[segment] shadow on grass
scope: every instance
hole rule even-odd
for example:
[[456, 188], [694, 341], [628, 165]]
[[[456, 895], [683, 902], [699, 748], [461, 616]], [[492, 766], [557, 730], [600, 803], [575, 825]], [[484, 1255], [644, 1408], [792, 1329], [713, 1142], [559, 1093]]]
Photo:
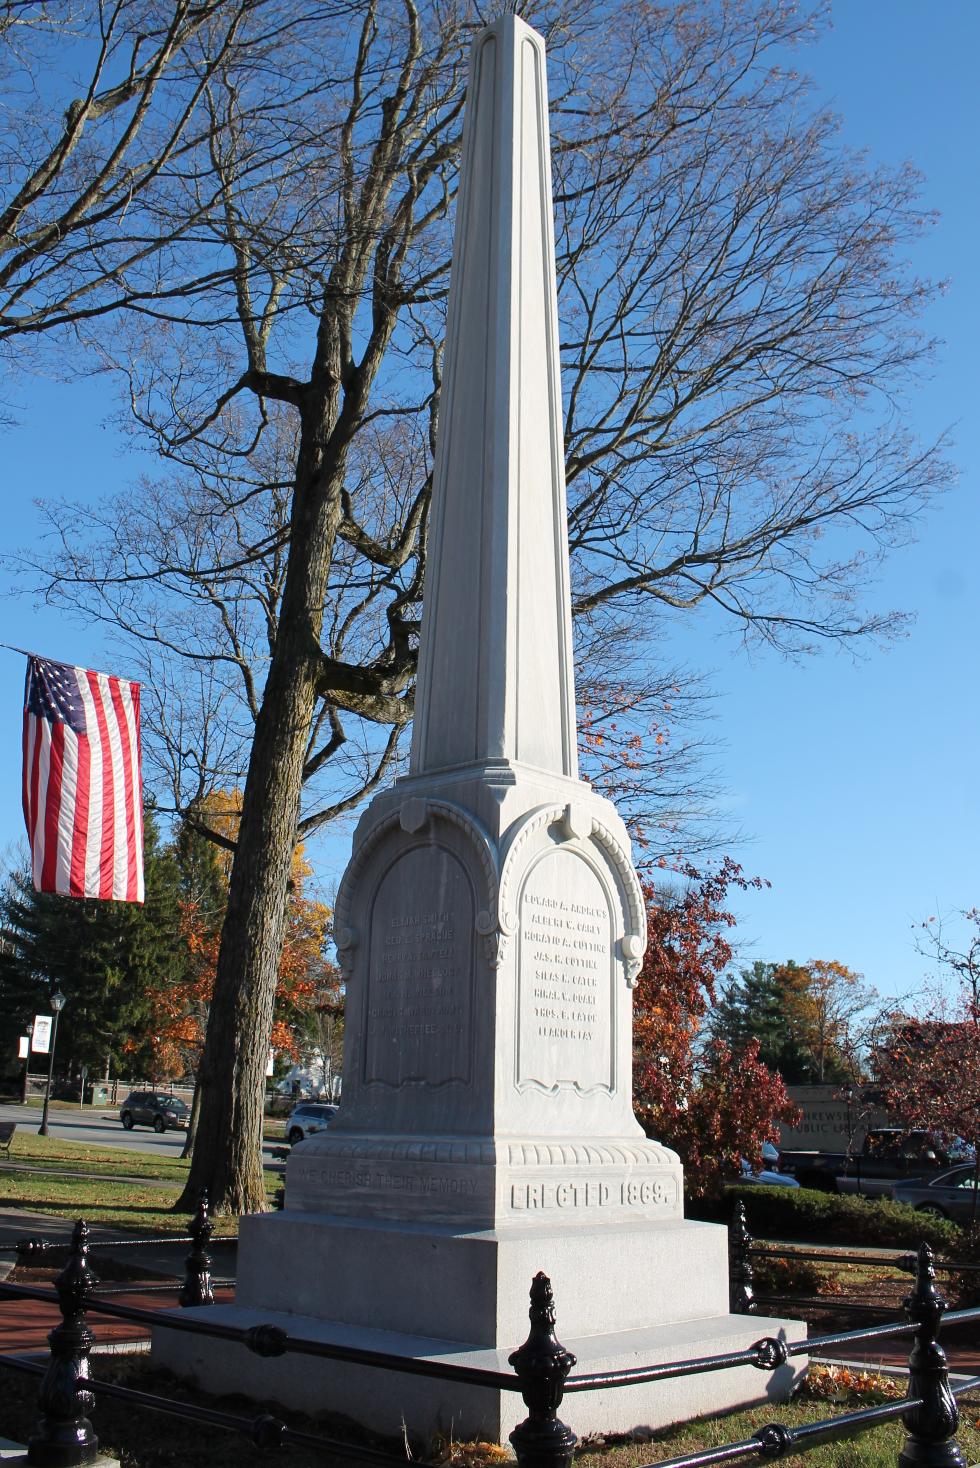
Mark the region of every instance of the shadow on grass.
[[[32, 1198], [20, 1199], [0, 1197], [0, 1203], [5, 1211], [50, 1211], [55, 1216], [86, 1217], [91, 1221], [94, 1214], [129, 1215], [154, 1215], [175, 1220], [186, 1217], [186, 1212], [174, 1213], [171, 1207], [149, 1204], [145, 1205], [129, 1204], [104, 1204], [81, 1202], [74, 1204], [69, 1200]], [[100, 1218], [95, 1218], [94, 1222], [102, 1222]]]
[[156, 1187], [178, 1187], [183, 1185], [185, 1174], [173, 1176], [148, 1176], [118, 1168], [112, 1172], [90, 1170], [85, 1166], [79, 1166], [73, 1163], [68, 1167], [64, 1162], [45, 1163], [24, 1159], [19, 1159], [10, 1163], [0, 1162], [0, 1173], [25, 1174], [43, 1177], [48, 1174], [65, 1177], [80, 1182], [107, 1182], [116, 1186], [131, 1179], [139, 1186]]

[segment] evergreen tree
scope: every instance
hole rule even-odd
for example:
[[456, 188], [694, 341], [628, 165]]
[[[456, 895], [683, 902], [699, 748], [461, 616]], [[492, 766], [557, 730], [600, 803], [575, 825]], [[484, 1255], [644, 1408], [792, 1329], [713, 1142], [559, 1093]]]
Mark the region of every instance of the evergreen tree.
[[790, 961], [784, 964], [757, 961], [729, 982], [713, 1012], [709, 1027], [712, 1038], [722, 1040], [736, 1056], [744, 1055], [751, 1040], [758, 1040], [760, 1061], [780, 1074], [786, 1084], [807, 1083], [815, 1079], [813, 1061], [800, 1020], [800, 998], [807, 988], [807, 970]]
[[0, 954], [0, 1045], [5, 1056], [16, 1056], [16, 1040], [37, 1013], [48, 1013], [50, 995], [59, 988], [68, 999], [59, 1022], [57, 1070], [70, 1073], [85, 1065], [91, 1073], [102, 1073], [106, 1065], [136, 1073], [143, 1070], [149, 1053], [143, 1042], [147, 1038], [149, 983], [161, 974], [175, 972], [187, 962], [180, 934], [180, 872], [173, 849], [162, 844], [153, 812], [146, 811], [144, 832], [145, 902], [140, 904], [74, 898], [35, 892], [27, 869], [9, 874], [0, 905], [0, 920], [6, 941]]

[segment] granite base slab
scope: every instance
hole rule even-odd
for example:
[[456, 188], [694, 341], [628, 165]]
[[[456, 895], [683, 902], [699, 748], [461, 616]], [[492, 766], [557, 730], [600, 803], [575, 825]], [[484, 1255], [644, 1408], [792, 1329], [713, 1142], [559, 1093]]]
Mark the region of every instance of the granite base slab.
[[[338, 1414], [382, 1434], [407, 1435], [415, 1442], [427, 1443], [436, 1435], [506, 1442], [511, 1431], [527, 1414], [519, 1393], [445, 1382], [290, 1353], [278, 1359], [258, 1359], [241, 1346], [160, 1328], [153, 1331], [153, 1361], [210, 1393], [245, 1393], [256, 1401], [316, 1414]], [[768, 1375], [748, 1366], [636, 1386], [568, 1393], [558, 1415], [581, 1437], [598, 1433], [643, 1431], [761, 1401], [786, 1402], [805, 1364], [800, 1357]], [[746, 1349], [762, 1336], [800, 1339], [806, 1331], [799, 1323], [773, 1318], [724, 1315], [644, 1329], [560, 1339], [577, 1357], [576, 1373], [619, 1370]], [[507, 1350], [476, 1348], [468, 1343], [340, 1324], [299, 1315], [217, 1305], [195, 1314], [242, 1328], [268, 1321], [298, 1338], [390, 1352], [403, 1356], [510, 1373]]]
[[356, 1220], [289, 1210], [280, 1213], [246, 1216], [240, 1223], [236, 1304], [260, 1310], [285, 1311], [341, 1323], [446, 1339], [464, 1339], [474, 1346], [513, 1349], [527, 1334], [528, 1293], [533, 1275], [543, 1270], [553, 1282], [559, 1336], [586, 1336], [725, 1314], [728, 1309], [727, 1229], [695, 1221], [612, 1223], [559, 1228], [537, 1226], [475, 1231], [372, 1220]]
[[[727, 1230], [691, 1221], [461, 1232], [450, 1229], [286, 1211], [241, 1220], [236, 1304], [195, 1311], [195, 1316], [248, 1327], [268, 1320], [292, 1336], [511, 1373], [507, 1357], [528, 1335], [528, 1287], [540, 1269], [553, 1281], [559, 1340], [578, 1357], [577, 1371], [610, 1371], [743, 1349], [765, 1335], [805, 1336], [805, 1327], [784, 1320], [729, 1315], [727, 1308]], [[341, 1413], [380, 1433], [407, 1431], [421, 1442], [447, 1432], [502, 1441], [526, 1413], [519, 1393], [442, 1382], [291, 1353], [282, 1358], [257, 1359], [241, 1347], [160, 1327], [153, 1328], [153, 1360], [214, 1393], [237, 1391], [311, 1413]], [[766, 1398], [786, 1399], [799, 1368], [791, 1364], [769, 1377], [750, 1366], [641, 1386], [569, 1394], [564, 1418], [578, 1434], [657, 1427]]]

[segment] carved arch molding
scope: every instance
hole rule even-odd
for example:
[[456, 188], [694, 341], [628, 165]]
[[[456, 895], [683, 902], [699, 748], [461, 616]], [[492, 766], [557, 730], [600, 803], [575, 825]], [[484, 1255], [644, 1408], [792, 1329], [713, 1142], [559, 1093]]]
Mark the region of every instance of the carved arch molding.
[[628, 855], [614, 833], [582, 802], [539, 806], [513, 824], [502, 839], [499, 857], [493, 838], [469, 812], [449, 801], [410, 797], [368, 831], [350, 862], [339, 889], [336, 910], [335, 942], [342, 971], [350, 975], [361, 938], [354, 914], [355, 901], [371, 864], [380, 854], [380, 848], [399, 833], [437, 839], [440, 826], [447, 826], [461, 836], [473, 859], [473, 872], [479, 896], [474, 924], [488, 964], [497, 968], [503, 962], [518, 926], [517, 897], [525, 872], [545, 834], [557, 845], [565, 844], [606, 868], [618, 893], [622, 912], [622, 931], [616, 935], [627, 983], [632, 987], [637, 979], [646, 945], [646, 922], [642, 891]]

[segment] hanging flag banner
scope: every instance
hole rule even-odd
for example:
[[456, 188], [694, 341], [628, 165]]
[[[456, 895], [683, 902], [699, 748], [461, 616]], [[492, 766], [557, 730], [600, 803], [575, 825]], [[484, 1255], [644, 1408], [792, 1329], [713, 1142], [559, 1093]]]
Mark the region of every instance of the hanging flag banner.
[[30, 655], [28, 659], [23, 728], [23, 807], [31, 849], [33, 882], [37, 891], [73, 896], [135, 902], [144, 901], [142, 793], [140, 743], [140, 685], [135, 682]]
[[32, 1037], [32, 1049], [37, 1053], [48, 1053], [50, 1048], [50, 1041], [53, 1021], [50, 1015], [39, 1015], [34, 1018]]
[[29, 1057], [30, 1043], [30, 1037], [25, 1035], [20, 1037], [18, 1043], [19, 1046], [18, 1053], [18, 1059], [25, 1059]]
[[274, 1050], [270, 1048], [267, 1055], [266, 1077], [271, 1077], [274, 1073]]

